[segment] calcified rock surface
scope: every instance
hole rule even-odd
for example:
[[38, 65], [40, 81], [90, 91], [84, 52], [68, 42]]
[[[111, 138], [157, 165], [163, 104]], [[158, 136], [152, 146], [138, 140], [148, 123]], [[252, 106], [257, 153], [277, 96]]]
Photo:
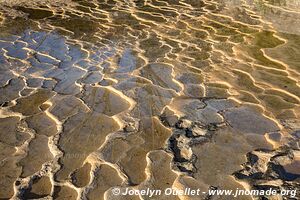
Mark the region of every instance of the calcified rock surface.
[[[141, 189], [145, 188], [160, 189], [171, 187], [179, 189], [194, 188], [206, 191], [210, 188], [228, 189], [245, 188], [299, 188], [300, 168], [300, 151], [299, 147], [300, 129], [300, 49], [300, 5], [298, 1], [288, 0], [231, 1], [227, 0], [161, 0], [137, 1], [131, 0], [117, 1], [113, 0], [75, 1], [1, 1], [0, 6], [0, 177], [0, 199], [101, 199], [150, 199], [142, 196], [121, 197], [112, 195], [112, 187]], [[190, 196], [160, 196], [153, 199], [231, 199], [231, 197], [210, 197], [204, 195], [200, 197]], [[248, 196], [240, 199], [252, 199]]]

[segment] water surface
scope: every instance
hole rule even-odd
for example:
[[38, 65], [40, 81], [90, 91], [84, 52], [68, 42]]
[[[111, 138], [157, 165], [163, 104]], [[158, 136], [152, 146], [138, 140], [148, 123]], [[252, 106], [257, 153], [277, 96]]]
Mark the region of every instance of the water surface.
[[[299, 144], [300, 118], [300, 2], [292, 0], [147, 0], [49, 1], [34, 1], [5, 1], [0, 4], [0, 145], [1, 152], [0, 179], [0, 198], [29, 199], [33, 198], [74, 199], [122, 199], [110, 193], [113, 187], [140, 189], [198, 188], [205, 192], [210, 188], [229, 189], [244, 188], [261, 189], [276, 188], [280, 189], [299, 188], [300, 160]], [[190, 196], [159, 196], [151, 199], [231, 199], [231, 197], [209, 197], [204, 194], [200, 197]], [[149, 197], [135, 196], [127, 199], [149, 199]], [[252, 199], [244, 196], [239, 199]]]

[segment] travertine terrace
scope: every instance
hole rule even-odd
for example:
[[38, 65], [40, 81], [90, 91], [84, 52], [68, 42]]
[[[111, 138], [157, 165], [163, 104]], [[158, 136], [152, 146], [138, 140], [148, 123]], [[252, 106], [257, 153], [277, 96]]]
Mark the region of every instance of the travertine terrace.
[[[300, 26], [300, 3], [295, 0], [73, 0], [39, 1], [35, 0], [21, 1], [4, 0], [0, 2], [0, 199], [86, 199], [90, 200], [127, 199], [183, 200], [188, 199], [233, 199], [225, 196], [158, 196], [151, 198], [145, 196], [117, 197], [111, 193], [113, 187], [138, 189], [197, 188], [206, 191], [212, 188], [227, 189], [243, 188], [248, 189], [266, 188], [296, 189], [300, 188]], [[270, 197], [244, 196], [238, 199], [270, 199]], [[275, 196], [271, 199], [289, 199], [286, 197]], [[300, 190], [294, 199], [300, 199]]]

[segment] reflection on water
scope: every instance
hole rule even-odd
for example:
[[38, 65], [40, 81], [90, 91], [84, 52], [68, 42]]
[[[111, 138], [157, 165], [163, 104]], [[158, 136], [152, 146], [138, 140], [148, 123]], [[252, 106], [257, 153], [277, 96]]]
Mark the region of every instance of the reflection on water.
[[[1, 152], [0, 179], [0, 197], [5, 199], [13, 197], [23, 199], [50, 197], [56, 198], [119, 199], [111, 194], [111, 187], [143, 189], [144, 188], [163, 189], [172, 186], [177, 189], [196, 188], [206, 191], [212, 186], [224, 189], [247, 188], [299, 188], [300, 87], [300, 3], [295, 0], [217, 0], [117, 1], [113, 0], [77, 1], [28, 1], [5, 1], [0, 4], [0, 145]], [[176, 196], [160, 196], [155, 199], [180, 199]], [[190, 195], [189, 199], [199, 199]]]

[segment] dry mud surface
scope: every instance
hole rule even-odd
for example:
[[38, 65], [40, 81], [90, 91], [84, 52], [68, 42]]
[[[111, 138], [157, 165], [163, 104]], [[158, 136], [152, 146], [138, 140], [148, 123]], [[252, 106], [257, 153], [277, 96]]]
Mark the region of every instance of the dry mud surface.
[[[300, 189], [300, 151], [299, 147], [300, 129], [300, 3], [295, 0], [139, 0], [25, 1], [1, 1], [0, 8], [0, 199], [151, 199], [146, 196], [114, 196], [111, 192], [112, 187], [141, 189], [145, 188], [162, 189], [171, 187], [177, 189], [198, 188], [206, 192], [209, 188], [230, 189], [240, 188], [253, 189]], [[232, 199], [230, 196], [157, 196], [153, 199]], [[244, 196], [237, 199], [290, 199], [282, 196], [265, 197]], [[300, 199], [299, 191], [295, 199]]]

